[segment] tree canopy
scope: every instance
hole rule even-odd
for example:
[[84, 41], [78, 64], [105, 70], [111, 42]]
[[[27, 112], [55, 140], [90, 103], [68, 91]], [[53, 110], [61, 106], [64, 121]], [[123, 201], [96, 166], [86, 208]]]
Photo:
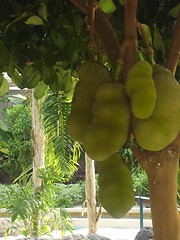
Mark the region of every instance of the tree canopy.
[[[82, 1], [69, 0], [59, 1], [46, 0], [8, 1], [2, 0], [0, 4], [2, 11], [0, 19], [0, 67], [1, 72], [7, 72], [17, 86], [21, 88], [34, 88], [39, 84], [39, 88], [42, 92], [39, 97], [47, 90], [47, 85], [54, 91], [64, 91], [67, 95], [73, 87], [71, 76], [77, 76], [74, 71], [79, 64], [85, 59], [89, 58], [91, 50], [94, 46], [92, 41], [94, 28], [92, 14], [83, 7]], [[154, 60], [160, 64], [165, 64], [165, 60], [167, 56], [167, 51], [169, 47], [172, 35], [172, 30], [176, 21], [179, 9], [179, 5], [178, 0], [168, 1], [170, 0], [156, 1], [152, 1], [138, 0], [137, 19], [139, 24], [138, 41], [139, 50], [142, 54], [146, 54], [147, 47], [144, 43], [144, 39], [154, 50]], [[102, 14], [97, 17], [97, 22], [99, 16], [101, 26], [94, 26], [101, 29], [100, 40], [100, 45], [98, 42], [98, 48], [103, 62], [113, 61], [106, 55], [112, 50], [112, 44], [117, 44], [117, 55], [124, 40], [124, 1], [109, 1], [111, 5], [106, 5], [106, 1], [99, 1]], [[110, 43], [111, 32], [115, 33], [115, 40]], [[179, 77], [179, 66], [175, 74]], [[1, 76], [0, 83], [2, 86], [3, 80]], [[120, 42], [117, 43], [116, 38]]]

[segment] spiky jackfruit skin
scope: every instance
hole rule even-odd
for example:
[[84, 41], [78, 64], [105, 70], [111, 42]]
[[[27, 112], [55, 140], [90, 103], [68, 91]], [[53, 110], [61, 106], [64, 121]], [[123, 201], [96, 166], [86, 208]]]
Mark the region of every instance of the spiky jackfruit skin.
[[104, 160], [116, 152], [121, 147], [127, 142], [130, 118], [131, 113], [130, 112], [129, 100], [126, 94], [124, 86], [121, 84], [111, 83], [107, 83], [100, 86], [96, 93], [96, 100], [92, 108], [92, 113], [93, 115], [91, 123], [85, 132], [82, 139], [84, 149], [89, 157], [97, 161], [102, 161]]
[[95, 62], [87, 61], [83, 63], [82, 63], [79, 68], [78, 70], [79, 80], [75, 87], [74, 93], [72, 101], [72, 110], [68, 118], [67, 123], [67, 129], [72, 139], [81, 143], [82, 143], [82, 136], [89, 125], [91, 121], [92, 117], [92, 114], [91, 109], [94, 102], [97, 88], [102, 84], [108, 82], [112, 80], [111, 72], [103, 65], [99, 63]]
[[104, 161], [100, 162], [98, 162], [99, 170], [98, 185], [99, 183], [99, 196], [100, 202], [102, 205], [111, 216], [115, 218], [120, 218], [124, 216], [130, 209], [133, 206], [135, 199], [132, 181], [130, 172], [126, 165], [124, 163], [119, 153], [116, 153]]
[[153, 112], [155, 107], [156, 97], [156, 91], [154, 83], [152, 76], [152, 67], [147, 61], [143, 60], [142, 61], [138, 61], [130, 70], [128, 74], [125, 87], [126, 87], [126, 91], [131, 101], [131, 110], [133, 114], [136, 118], [143, 119], [150, 117]]
[[180, 130], [180, 86], [170, 71], [158, 65], [153, 65], [153, 77], [157, 93], [157, 98], [155, 108], [153, 114], [149, 118], [142, 120], [135, 118], [134, 117], [132, 121], [132, 125], [134, 136], [138, 144], [144, 149], [152, 151], [158, 151], [164, 148], [170, 144], [176, 137]]

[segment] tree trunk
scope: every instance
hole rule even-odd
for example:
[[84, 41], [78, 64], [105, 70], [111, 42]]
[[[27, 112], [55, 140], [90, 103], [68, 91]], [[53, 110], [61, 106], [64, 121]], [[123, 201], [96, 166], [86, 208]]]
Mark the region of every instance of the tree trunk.
[[[35, 199], [36, 197], [37, 202], [40, 200], [41, 196], [42, 178], [38, 177], [40, 176], [40, 170], [44, 168], [44, 138], [42, 122], [41, 121], [38, 106], [39, 105], [37, 100], [33, 97], [33, 93], [32, 95], [32, 131], [33, 151], [33, 180]], [[32, 223], [32, 236], [39, 236], [40, 216], [39, 209], [36, 205], [33, 210]]]
[[135, 156], [140, 164], [145, 170], [148, 176], [149, 187], [152, 218], [154, 237], [155, 240], [180, 240], [180, 216], [178, 212], [177, 203], [177, 192], [178, 188], [177, 181], [177, 176], [179, 164], [180, 148], [180, 134], [173, 143], [164, 149], [160, 151], [156, 152], [143, 151], [139, 151], [135, 148], [132, 149]]
[[[157, 170], [154, 172], [157, 174], [148, 174], [149, 184], [150, 197], [152, 218], [155, 240], [169, 240], [171, 239], [176, 240], [180, 240], [180, 226], [179, 215], [177, 207], [177, 177], [179, 158], [173, 156], [172, 159], [166, 154], [163, 159], [163, 163], [156, 166]], [[162, 162], [160, 158], [160, 162]]]
[[96, 196], [95, 177], [95, 173], [94, 160], [90, 159], [85, 153], [86, 171], [85, 170], [86, 174], [85, 180], [86, 186], [86, 194], [87, 210], [88, 226], [89, 234], [95, 234], [97, 230], [97, 222], [96, 203]]

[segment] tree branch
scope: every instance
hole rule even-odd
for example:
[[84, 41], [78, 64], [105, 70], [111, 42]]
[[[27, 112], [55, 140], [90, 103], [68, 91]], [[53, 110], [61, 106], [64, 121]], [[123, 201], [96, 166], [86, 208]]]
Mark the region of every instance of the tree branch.
[[[95, 32], [96, 32], [105, 51], [113, 67], [114, 66], [115, 66], [117, 62], [117, 60], [122, 59], [120, 44], [118, 40], [110, 23], [108, 16], [102, 12], [100, 8], [97, 8], [95, 11], [95, 23], [94, 21]], [[88, 14], [90, 10], [89, 5], [87, 5], [87, 1], [83, 0], [70, 0], [71, 2], [85, 13]], [[97, 4], [98, 6], [98, 2], [94, 0], [94, 4]]]
[[136, 25], [137, 21], [136, 20], [137, 4], [137, 0], [126, 0], [125, 3], [125, 27], [124, 25], [125, 32], [125, 36], [124, 43], [123, 43], [125, 51], [124, 56], [123, 78], [123, 80], [121, 81], [125, 82], [127, 75], [130, 69], [134, 63], [135, 61], [135, 55], [137, 48], [138, 44], [137, 39], [137, 29]]
[[172, 38], [171, 44], [168, 52], [167, 59], [165, 66], [167, 68], [175, 75], [176, 70], [180, 55], [180, 12], [179, 10], [179, 15], [177, 19], [173, 33]]
[[149, 43], [146, 32], [143, 26], [140, 22], [137, 22], [137, 26], [141, 33], [142, 38], [146, 51], [147, 56], [151, 63], [153, 62], [153, 58], [154, 52], [152, 48]]

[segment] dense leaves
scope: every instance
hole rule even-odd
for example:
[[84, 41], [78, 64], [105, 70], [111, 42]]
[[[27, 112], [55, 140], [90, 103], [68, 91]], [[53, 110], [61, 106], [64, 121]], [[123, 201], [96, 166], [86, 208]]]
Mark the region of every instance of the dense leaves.
[[[86, 58], [88, 54], [89, 32], [87, 31], [88, 27], [86, 19], [86, 15], [73, 6], [70, 0], [59, 1], [45, 0], [47, 1], [34, 0], [20, 1], [2, 0], [0, 6], [3, 10], [0, 19], [0, 50], [1, 56], [0, 61], [1, 71], [7, 71], [9, 76], [12, 78], [16, 85], [22, 88], [33, 88], [37, 85], [39, 81], [44, 81], [49, 87], [55, 91], [64, 91], [64, 87], [54, 83], [59, 77], [55, 69], [58, 62], [62, 69], [66, 70], [70, 68], [75, 68], [80, 62]], [[165, 55], [169, 46], [173, 28], [179, 7], [178, 0], [169, 1], [169, 0], [154, 1], [140, 0], [138, 3], [138, 10], [137, 19], [140, 23], [148, 25], [150, 30], [149, 32], [152, 39], [152, 47], [156, 50], [154, 59], [160, 63], [164, 63]], [[123, 40], [123, 20], [124, 8], [123, 1], [99, 1], [101, 9], [109, 14], [112, 13], [110, 20], [114, 30], [118, 37], [121, 43]], [[139, 44], [141, 52], [145, 51], [142, 41], [142, 38], [139, 34]], [[49, 71], [47, 75], [52, 77], [47, 78], [43, 78], [44, 72]]]

